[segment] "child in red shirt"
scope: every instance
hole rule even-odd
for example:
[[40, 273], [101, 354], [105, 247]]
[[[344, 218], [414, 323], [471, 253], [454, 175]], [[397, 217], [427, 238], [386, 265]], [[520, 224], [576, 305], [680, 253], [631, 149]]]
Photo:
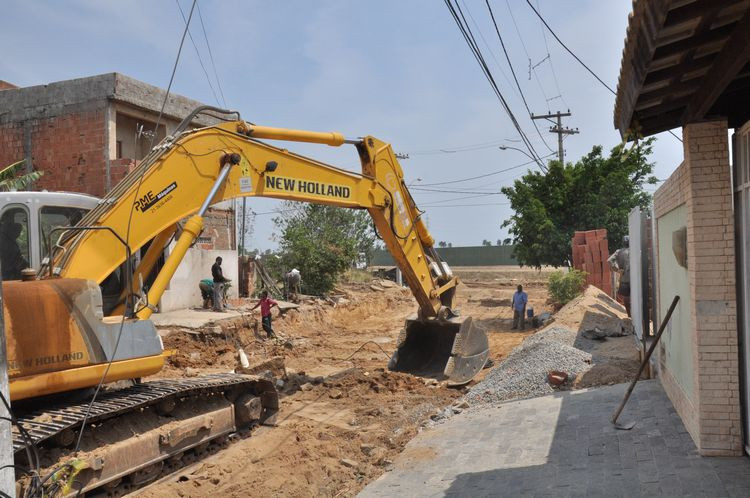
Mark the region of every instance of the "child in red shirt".
[[261, 298], [255, 306], [250, 310], [254, 310], [260, 306], [262, 319], [262, 328], [266, 331], [268, 338], [274, 338], [276, 337], [272, 328], [271, 310], [274, 305], [278, 307], [278, 303], [274, 300], [268, 297], [268, 293], [265, 289], [261, 294]]

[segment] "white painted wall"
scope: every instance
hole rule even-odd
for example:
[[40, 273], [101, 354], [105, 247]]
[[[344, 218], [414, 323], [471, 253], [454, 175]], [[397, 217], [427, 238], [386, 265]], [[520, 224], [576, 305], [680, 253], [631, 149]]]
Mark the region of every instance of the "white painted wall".
[[[229, 290], [229, 298], [238, 298], [238, 254], [236, 250], [205, 250], [191, 247], [170, 282], [169, 287], [164, 293], [160, 302], [160, 311], [164, 312], [202, 306], [202, 301], [200, 291], [198, 287], [199, 281], [205, 278], [211, 278], [211, 267], [215, 261], [216, 257], [222, 257], [222, 267], [224, 275], [232, 280], [232, 286]], [[170, 252], [174, 244], [174, 241], [169, 247]]]

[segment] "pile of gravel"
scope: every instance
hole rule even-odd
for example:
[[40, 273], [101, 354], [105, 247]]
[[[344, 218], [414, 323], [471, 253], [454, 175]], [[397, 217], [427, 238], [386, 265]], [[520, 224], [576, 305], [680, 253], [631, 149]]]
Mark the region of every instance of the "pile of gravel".
[[548, 383], [547, 374], [553, 370], [565, 372], [569, 375], [568, 384], [579, 374], [589, 369], [592, 355], [573, 346], [577, 334], [569, 329], [558, 327], [553, 327], [530, 336], [491, 371], [484, 380], [471, 388], [464, 398], [472, 405], [493, 404], [502, 401], [540, 396], [552, 393], [556, 390]]

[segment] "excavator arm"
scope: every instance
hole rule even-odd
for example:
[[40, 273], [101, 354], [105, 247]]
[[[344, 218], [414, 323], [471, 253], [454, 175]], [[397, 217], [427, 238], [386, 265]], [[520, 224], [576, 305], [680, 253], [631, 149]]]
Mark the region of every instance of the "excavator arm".
[[[452, 305], [457, 280], [433, 248], [434, 243], [405, 184], [402, 170], [390, 145], [373, 137], [348, 140], [338, 133], [295, 130], [257, 126], [236, 118], [205, 128], [187, 129], [198, 113], [210, 110], [226, 115], [230, 112], [211, 108], [200, 108], [186, 118], [173, 134], [165, 139], [77, 225], [85, 229], [63, 233], [56, 246], [50, 265], [42, 268], [40, 275], [93, 280], [100, 284], [128, 259], [123, 239], [133, 253], [151, 241], [148, 251], [131, 277], [123, 297], [132, 292], [139, 294], [139, 302], [117, 310], [144, 319], [149, 317], [186, 252], [203, 229], [203, 216], [210, 205], [226, 200], [256, 196], [325, 204], [347, 208], [367, 209], [379, 233], [400, 269], [419, 306], [418, 316], [408, 322], [390, 367], [426, 374], [439, 370], [458, 383], [465, 383], [481, 369], [488, 356], [487, 338], [482, 331], [472, 326], [471, 319], [459, 319]], [[348, 144], [356, 147], [362, 167], [362, 173], [353, 173], [266, 143], [260, 140], [315, 143], [337, 146]], [[146, 279], [156, 259], [175, 231], [180, 233], [170, 255], [147, 293], [141, 292], [138, 284]], [[108, 227], [108, 230], [89, 230], [84, 227]], [[187, 218], [181, 229], [177, 226]]]
[[[348, 142], [339, 134], [280, 129], [250, 125], [242, 121], [231, 121], [216, 126], [185, 131], [163, 142], [79, 224], [87, 226], [107, 226], [127, 241], [132, 253], [156, 237], [157, 246], [167, 242], [170, 237], [158, 237], [164, 233], [172, 233], [176, 224], [211, 204], [236, 198], [257, 196], [367, 209], [388, 249], [394, 257], [425, 316], [436, 316], [442, 305], [440, 296], [450, 291], [457, 283], [445, 265], [440, 265], [437, 254], [432, 247], [434, 242], [421, 219], [419, 212], [404, 183], [402, 170], [390, 146], [372, 136]], [[90, 279], [100, 283], [126, 260], [124, 245], [109, 231], [84, 231], [66, 239], [55, 259], [54, 274], [61, 277]], [[313, 142], [337, 146], [347, 143], [355, 144], [362, 163], [362, 174], [357, 174], [260, 142], [262, 138], [290, 141]], [[201, 231], [202, 227], [191, 217], [182, 229]], [[151, 295], [150, 302], [158, 302], [159, 295]], [[42, 275], [50, 270], [44, 267]], [[136, 274], [133, 283], [140, 280]]]

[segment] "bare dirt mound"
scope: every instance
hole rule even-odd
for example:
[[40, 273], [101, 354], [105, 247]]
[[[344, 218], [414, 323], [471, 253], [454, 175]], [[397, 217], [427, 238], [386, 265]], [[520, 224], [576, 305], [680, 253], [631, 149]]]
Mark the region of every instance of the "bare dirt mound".
[[[177, 350], [160, 376], [181, 376], [236, 369], [238, 346], [243, 348], [252, 366], [280, 356], [286, 366], [278, 427], [257, 429], [251, 437], [237, 441], [224, 450], [143, 490], [141, 496], [294, 496], [352, 496], [391, 466], [391, 462], [420, 428], [450, 408], [463, 392], [408, 375], [385, 370], [406, 317], [416, 312], [416, 302], [409, 291], [383, 282], [341, 285], [332, 299], [307, 302], [279, 317], [275, 310], [273, 327], [282, 340], [268, 341], [257, 325], [258, 315], [246, 312], [254, 301], [236, 304], [246, 315], [196, 330], [174, 328], [163, 330], [165, 347]], [[456, 297], [463, 316], [472, 316], [488, 329], [492, 359], [499, 362], [532, 331], [512, 331], [510, 301], [516, 282], [529, 286], [529, 299], [537, 311], [543, 310], [547, 299], [543, 273], [503, 267], [471, 270], [470, 281], [460, 287]]]
[[408, 375], [381, 370], [373, 371], [352, 369], [282, 400], [282, 417], [276, 428], [261, 428], [250, 438], [239, 441], [222, 452], [173, 476], [168, 480], [144, 491], [141, 496], [153, 497], [174, 495], [179, 496], [353, 496], [368, 482], [382, 474], [392, 464], [392, 460], [416, 433], [419, 422], [454, 400], [461, 392], [438, 386], [426, 386], [422, 380]]

